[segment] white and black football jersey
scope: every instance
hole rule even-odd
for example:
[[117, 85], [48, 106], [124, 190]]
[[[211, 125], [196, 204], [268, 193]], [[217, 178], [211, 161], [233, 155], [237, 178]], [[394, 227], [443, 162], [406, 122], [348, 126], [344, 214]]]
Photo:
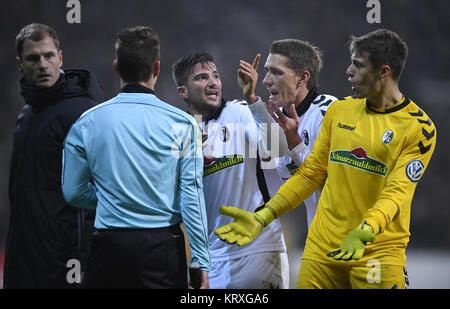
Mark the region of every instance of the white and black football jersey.
[[274, 251], [286, 252], [286, 249], [280, 222], [276, 220], [264, 229], [259, 236], [246, 246], [240, 247], [234, 244], [231, 245], [221, 240], [214, 233], [215, 229], [231, 222], [235, 219], [219, 214], [219, 208], [224, 205], [237, 207], [253, 213], [263, 202], [263, 197], [257, 179], [257, 152], [262, 136], [251, 110], [245, 101], [234, 100], [226, 103], [217, 118], [199, 124], [206, 137], [203, 144], [204, 164], [204, 172], [203, 179], [205, 202], [208, 220], [208, 227], [211, 258], [216, 261], [223, 261], [259, 252]]
[[[298, 129], [298, 133], [303, 141], [293, 149], [289, 151], [287, 155], [278, 159], [276, 171], [269, 169], [265, 169], [264, 171], [270, 194], [272, 196], [278, 191], [279, 187], [293, 175], [310, 154], [313, 148], [315, 141], [319, 134], [322, 125], [322, 121], [328, 108], [331, 103], [338, 99], [333, 96], [325, 94], [318, 94], [313, 88], [304, 100], [296, 109], [300, 121]], [[304, 202], [306, 209], [308, 225], [309, 226], [315, 214], [318, 201], [320, 196], [321, 190], [319, 189], [308, 198]]]

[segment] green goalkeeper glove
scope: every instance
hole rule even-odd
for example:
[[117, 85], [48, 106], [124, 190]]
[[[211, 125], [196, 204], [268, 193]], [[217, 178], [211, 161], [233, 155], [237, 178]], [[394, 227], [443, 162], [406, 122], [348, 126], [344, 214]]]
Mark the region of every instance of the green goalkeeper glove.
[[374, 232], [372, 227], [365, 222], [364, 222], [348, 234], [344, 239], [341, 244], [339, 248], [328, 252], [327, 256], [332, 257], [336, 260], [345, 260], [343, 261], [357, 260], [361, 259], [364, 253], [366, 242], [373, 242], [375, 238]]
[[267, 207], [265, 207], [255, 213], [252, 213], [235, 207], [227, 206], [223, 206], [218, 210], [221, 214], [229, 216], [235, 219], [235, 221], [216, 229], [214, 233], [218, 235], [220, 239], [231, 244], [235, 243], [239, 246], [243, 246], [249, 243], [258, 236], [262, 229], [272, 221], [274, 220], [275, 216], [274, 211]]

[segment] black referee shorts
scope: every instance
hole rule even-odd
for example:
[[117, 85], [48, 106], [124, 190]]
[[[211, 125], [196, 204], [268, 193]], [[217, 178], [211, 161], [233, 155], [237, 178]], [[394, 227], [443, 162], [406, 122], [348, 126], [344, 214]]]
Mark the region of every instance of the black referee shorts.
[[99, 288], [127, 288], [138, 289], [142, 288], [161, 289], [175, 288], [180, 289], [187, 289], [187, 265], [184, 236], [179, 224], [165, 228], [151, 229], [119, 229], [95, 230], [88, 262], [86, 273], [83, 280], [83, 287], [88, 289]]

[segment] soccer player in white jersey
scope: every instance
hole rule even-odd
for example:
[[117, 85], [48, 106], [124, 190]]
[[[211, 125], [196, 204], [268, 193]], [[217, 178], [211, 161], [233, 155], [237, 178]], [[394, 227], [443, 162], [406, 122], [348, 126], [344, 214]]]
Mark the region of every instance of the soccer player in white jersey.
[[[264, 202], [264, 178], [259, 157], [264, 158], [284, 156], [287, 152], [287, 144], [282, 129], [275, 123], [274, 130], [279, 133], [279, 139], [272, 137], [270, 146], [265, 142], [267, 131], [263, 122], [269, 118], [263, 102], [249, 104], [244, 100], [225, 101], [222, 97], [222, 86], [219, 72], [212, 56], [207, 53], [199, 53], [183, 57], [173, 64], [173, 74], [179, 96], [187, 103], [189, 112], [197, 121], [203, 133], [204, 174], [203, 179], [212, 266], [209, 274], [210, 288], [242, 288], [288, 288], [289, 271], [285, 244], [280, 222], [275, 222], [248, 246], [241, 248], [222, 241], [213, 233], [214, 229], [231, 222], [232, 219], [219, 213], [219, 208], [224, 205], [240, 205], [244, 210], [253, 212]], [[255, 85], [253, 81], [258, 77], [252, 77], [244, 70], [239, 70], [238, 80], [245, 99], [254, 92]], [[260, 58], [258, 54], [253, 64], [256, 68]]]
[[[310, 153], [321, 128], [322, 122], [329, 105], [338, 98], [327, 94], [320, 94], [318, 90], [319, 73], [322, 67], [322, 54], [320, 50], [308, 42], [296, 39], [284, 39], [273, 42], [264, 67], [266, 74], [262, 82], [266, 86], [269, 93], [269, 98], [268, 102], [271, 108], [267, 110], [279, 124], [286, 136], [289, 150], [287, 155], [278, 160], [277, 169], [264, 169], [269, 191], [272, 197], [280, 186], [295, 173]], [[309, 226], [315, 214], [321, 191], [320, 188], [304, 201], [306, 208], [307, 222]], [[247, 71], [251, 72], [255, 70], [249, 63], [243, 63]], [[249, 96], [256, 102], [259, 98], [253, 94]], [[258, 82], [254, 79], [253, 83]], [[258, 76], [254, 74], [250, 76]]]

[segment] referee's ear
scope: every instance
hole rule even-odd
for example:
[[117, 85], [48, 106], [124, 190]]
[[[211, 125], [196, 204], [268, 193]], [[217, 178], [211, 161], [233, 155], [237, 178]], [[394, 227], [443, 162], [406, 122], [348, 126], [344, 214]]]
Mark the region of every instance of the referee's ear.
[[188, 99], [189, 97], [188, 90], [186, 86], [178, 86], [177, 89], [178, 95], [184, 100]]
[[158, 77], [160, 73], [160, 61], [156, 61], [153, 67], [152, 73], [154, 77]]

